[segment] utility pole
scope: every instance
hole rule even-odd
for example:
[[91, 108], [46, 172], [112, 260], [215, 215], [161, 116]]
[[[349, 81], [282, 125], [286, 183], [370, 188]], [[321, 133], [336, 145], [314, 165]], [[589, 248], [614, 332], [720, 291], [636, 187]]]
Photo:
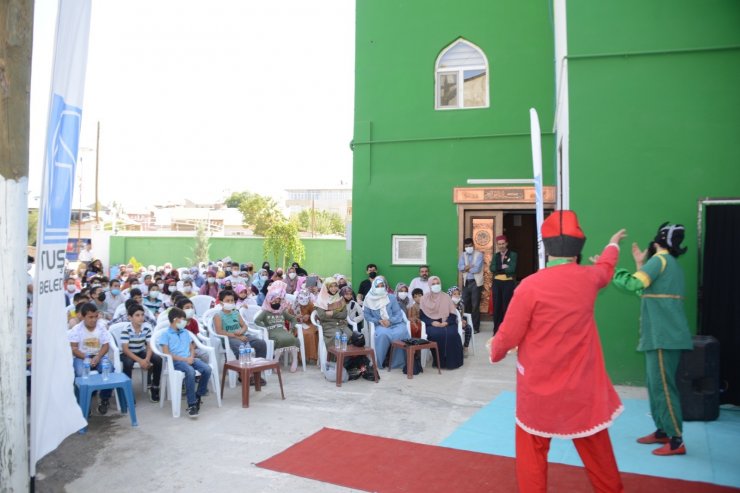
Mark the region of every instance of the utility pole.
[[25, 345], [27, 275], [26, 271], [28, 207], [27, 203], [28, 189], [31, 63], [33, 11], [34, 0], [0, 0], [0, 202], [6, 206], [0, 222], [0, 290], [0, 306], [7, 308], [0, 319], [0, 386], [0, 492], [23, 492], [29, 490], [29, 465], [26, 408]]
[[100, 138], [100, 123], [98, 120], [97, 124], [96, 147], [95, 177], [95, 203], [96, 221], [96, 225], [99, 225], [99, 198], [98, 194], [99, 174], [99, 160]]

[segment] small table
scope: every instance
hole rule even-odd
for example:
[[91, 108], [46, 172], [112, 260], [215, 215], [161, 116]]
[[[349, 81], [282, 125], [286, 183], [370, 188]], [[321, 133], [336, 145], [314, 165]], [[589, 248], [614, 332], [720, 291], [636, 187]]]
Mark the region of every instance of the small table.
[[255, 391], [261, 391], [261, 372], [272, 368], [276, 371], [279, 381], [282, 398], [285, 401], [283, 386], [280, 369], [279, 361], [272, 361], [256, 362], [245, 365], [241, 365], [238, 360], [225, 361], [222, 373], [221, 390], [221, 396], [223, 400], [223, 395], [227, 370], [237, 371], [240, 374], [242, 382], [242, 408], [249, 408], [249, 381], [251, 376], [254, 376], [255, 386]]
[[353, 346], [348, 346], [346, 350], [343, 350], [332, 347], [327, 348], [328, 352], [334, 355], [337, 360], [336, 383], [337, 388], [342, 386], [342, 376], [344, 368], [343, 365], [345, 357], [348, 357], [366, 355], [371, 359], [374, 371], [375, 381], [377, 383], [379, 379], [374, 349], [370, 348], [371, 347], [364, 348]]
[[[441, 375], [441, 368], [439, 352], [437, 343], [433, 341], [429, 341], [425, 344], [419, 344], [415, 345], [407, 344], [400, 340], [394, 340], [391, 344], [391, 348], [390, 361], [392, 361], [394, 349], [403, 349], [406, 351], [407, 369], [407, 379], [413, 379], [413, 370], [415, 353], [423, 349], [433, 349], [436, 355], [438, 372]], [[388, 365], [388, 371], [391, 371], [391, 365]]]
[[[77, 389], [78, 401], [84, 417], [87, 419], [93, 392], [108, 389], [115, 389], [117, 394], [122, 413], [126, 413], [130, 406], [130, 417], [132, 426], [138, 426], [135, 408], [131, 379], [123, 373], [110, 373], [108, 380], [103, 380], [102, 374], [91, 374], [87, 378], [81, 377], [75, 377], [75, 385]], [[85, 433], [87, 429], [86, 427], [79, 431], [79, 433]]]

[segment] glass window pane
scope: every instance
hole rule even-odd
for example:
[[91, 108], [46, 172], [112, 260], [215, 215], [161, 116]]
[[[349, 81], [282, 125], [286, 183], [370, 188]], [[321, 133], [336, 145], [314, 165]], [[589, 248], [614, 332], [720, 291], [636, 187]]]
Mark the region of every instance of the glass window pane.
[[439, 107], [458, 107], [458, 100], [457, 73], [442, 73], [438, 75], [439, 101]]
[[464, 70], [464, 107], [481, 107], [486, 105], [486, 97], [487, 75], [485, 70]]

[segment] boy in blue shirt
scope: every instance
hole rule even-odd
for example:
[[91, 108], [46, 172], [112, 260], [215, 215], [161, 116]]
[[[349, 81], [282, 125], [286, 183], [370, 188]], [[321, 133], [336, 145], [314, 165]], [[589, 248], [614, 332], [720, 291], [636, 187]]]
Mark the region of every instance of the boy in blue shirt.
[[[198, 417], [201, 403], [201, 397], [207, 394], [207, 387], [211, 374], [211, 369], [209, 365], [195, 358], [195, 346], [191, 339], [190, 332], [185, 329], [187, 322], [185, 313], [181, 308], [173, 307], [168, 314], [170, 325], [169, 329], [163, 333], [158, 342], [161, 346], [164, 353], [172, 357], [175, 370], [184, 372], [188, 407], [187, 412], [189, 417], [193, 418]], [[195, 385], [195, 375], [196, 369], [201, 375], [199, 384], [196, 392]]]

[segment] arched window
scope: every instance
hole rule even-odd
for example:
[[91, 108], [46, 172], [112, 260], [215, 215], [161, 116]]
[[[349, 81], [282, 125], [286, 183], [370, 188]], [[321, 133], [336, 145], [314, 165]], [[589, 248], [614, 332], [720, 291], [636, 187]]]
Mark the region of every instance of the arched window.
[[489, 106], [488, 63], [483, 51], [472, 43], [462, 39], [458, 39], [442, 51], [438, 57], [435, 68], [435, 109], [441, 109], [480, 108]]

